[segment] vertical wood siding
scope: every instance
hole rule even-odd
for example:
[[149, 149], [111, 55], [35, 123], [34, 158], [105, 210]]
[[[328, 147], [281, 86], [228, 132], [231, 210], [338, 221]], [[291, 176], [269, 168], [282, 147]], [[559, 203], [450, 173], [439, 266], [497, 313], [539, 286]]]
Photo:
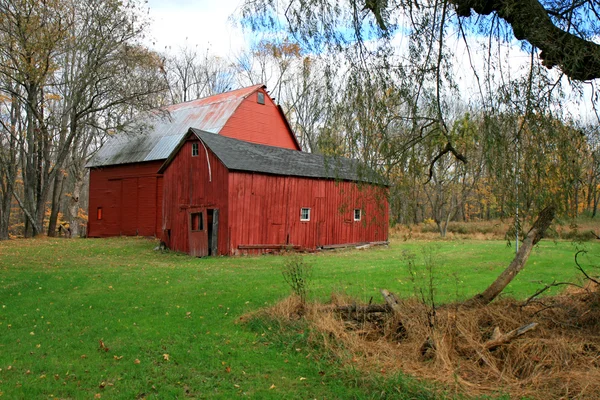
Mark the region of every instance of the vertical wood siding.
[[[208, 162], [205, 150], [200, 141], [192, 136], [180, 149], [164, 173], [163, 226], [164, 231], [162, 237], [169, 247], [174, 250], [189, 253], [189, 212], [193, 210], [197, 211], [203, 209], [219, 209], [218, 254], [227, 254], [227, 231], [228, 218], [227, 214], [228, 182], [228, 171], [213, 153], [208, 150]], [[192, 154], [192, 143], [198, 143], [198, 155], [193, 158]]]
[[[269, 96], [265, 93], [265, 105], [258, 104], [257, 99], [257, 91], [246, 98], [240, 105], [236, 111], [229, 119], [219, 133], [221, 135], [249, 142], [290, 149], [299, 150], [297, 143], [293, 138], [293, 134], [286, 123], [278, 108]], [[264, 93], [264, 89], [259, 89]]]
[[[309, 250], [329, 245], [384, 241], [388, 239], [388, 205], [386, 188], [351, 182], [283, 176], [273, 176], [254, 173], [229, 172], [229, 204], [230, 254], [253, 253], [261, 253], [260, 249], [253, 250], [239, 249], [239, 245], [295, 245]], [[311, 208], [310, 221], [300, 221], [300, 208]], [[354, 221], [354, 208], [362, 211], [361, 221]]]
[[[160, 236], [161, 228], [159, 217], [162, 213], [162, 177], [157, 172], [163, 161], [153, 161], [155, 162], [140, 163], [99, 168], [91, 168], [90, 173], [90, 179], [88, 237], [100, 237], [125, 235]], [[102, 210], [102, 220], [97, 220], [97, 210], [100, 206]]]

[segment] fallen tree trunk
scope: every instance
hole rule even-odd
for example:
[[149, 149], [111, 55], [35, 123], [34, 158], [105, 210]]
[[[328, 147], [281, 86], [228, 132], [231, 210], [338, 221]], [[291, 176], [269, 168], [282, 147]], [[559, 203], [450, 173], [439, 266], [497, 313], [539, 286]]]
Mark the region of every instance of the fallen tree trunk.
[[522, 335], [531, 330], [535, 329], [538, 325], [538, 323], [534, 322], [513, 330], [505, 334], [501, 334], [498, 328], [494, 331], [494, 334], [490, 340], [484, 343], [484, 347], [488, 350], [492, 350], [500, 346], [508, 343], [514, 339]]
[[385, 289], [383, 289], [380, 291], [386, 302], [386, 303], [394, 312], [398, 314], [402, 313], [402, 310], [399, 304], [397, 297], [392, 293]]
[[480, 305], [487, 305], [497, 297], [512, 280], [524, 267], [534, 246], [543, 238], [545, 232], [552, 222], [555, 215], [555, 207], [551, 205], [542, 210], [539, 214], [537, 219], [528, 233], [515, 257], [511, 263], [489, 287], [483, 292], [466, 301], [463, 305], [469, 307]]

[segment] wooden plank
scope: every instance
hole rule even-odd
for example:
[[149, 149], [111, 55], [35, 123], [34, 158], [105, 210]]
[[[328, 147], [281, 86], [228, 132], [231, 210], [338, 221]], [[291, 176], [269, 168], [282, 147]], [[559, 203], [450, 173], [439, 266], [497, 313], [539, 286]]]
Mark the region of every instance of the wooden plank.
[[291, 249], [298, 250], [302, 248], [303, 247], [299, 245], [273, 244], [241, 244], [237, 246], [237, 248], [243, 250], [271, 249], [275, 250], [277, 249], [281, 250], [286, 249]]
[[214, 208], [213, 212], [212, 231], [211, 252], [213, 256], [218, 254], [218, 243], [219, 221], [219, 210]]

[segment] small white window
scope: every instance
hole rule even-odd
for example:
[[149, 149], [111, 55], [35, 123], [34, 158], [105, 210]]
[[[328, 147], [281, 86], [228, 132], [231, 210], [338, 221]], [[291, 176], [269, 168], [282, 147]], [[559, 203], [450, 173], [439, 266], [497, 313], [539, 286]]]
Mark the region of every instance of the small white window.
[[360, 221], [361, 219], [361, 209], [354, 209], [354, 221]]
[[192, 155], [193, 157], [198, 156], [198, 143], [192, 143]]
[[301, 208], [300, 220], [303, 221], [310, 221], [310, 208]]
[[257, 94], [257, 100], [258, 104], [265, 104], [265, 98], [264, 93], [259, 91]]

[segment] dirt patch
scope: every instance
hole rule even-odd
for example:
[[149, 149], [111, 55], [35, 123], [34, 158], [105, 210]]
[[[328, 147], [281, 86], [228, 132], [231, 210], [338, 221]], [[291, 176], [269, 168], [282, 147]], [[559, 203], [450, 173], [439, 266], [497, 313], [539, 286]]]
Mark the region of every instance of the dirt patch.
[[[357, 305], [349, 299], [335, 296], [328, 305], [316, 304], [302, 306], [296, 298], [290, 298], [266, 311], [273, 317], [294, 320], [305, 318], [312, 328], [310, 339], [325, 347], [344, 362], [365, 370], [387, 373], [401, 371], [408, 374], [440, 382], [451, 391], [471, 395], [502, 393], [515, 397], [524, 396], [537, 399], [561, 398], [600, 399], [600, 293], [596, 290], [587, 288], [582, 290], [570, 290], [559, 296], [547, 297], [524, 305], [513, 300], [502, 300], [487, 306], [467, 309], [458, 305], [447, 305], [435, 311], [416, 301], [400, 300], [401, 313], [383, 312], [362, 313], [355, 311], [336, 312], [339, 305]], [[492, 349], [485, 348], [498, 333], [506, 333], [533, 322], [537, 323], [536, 329]]]

